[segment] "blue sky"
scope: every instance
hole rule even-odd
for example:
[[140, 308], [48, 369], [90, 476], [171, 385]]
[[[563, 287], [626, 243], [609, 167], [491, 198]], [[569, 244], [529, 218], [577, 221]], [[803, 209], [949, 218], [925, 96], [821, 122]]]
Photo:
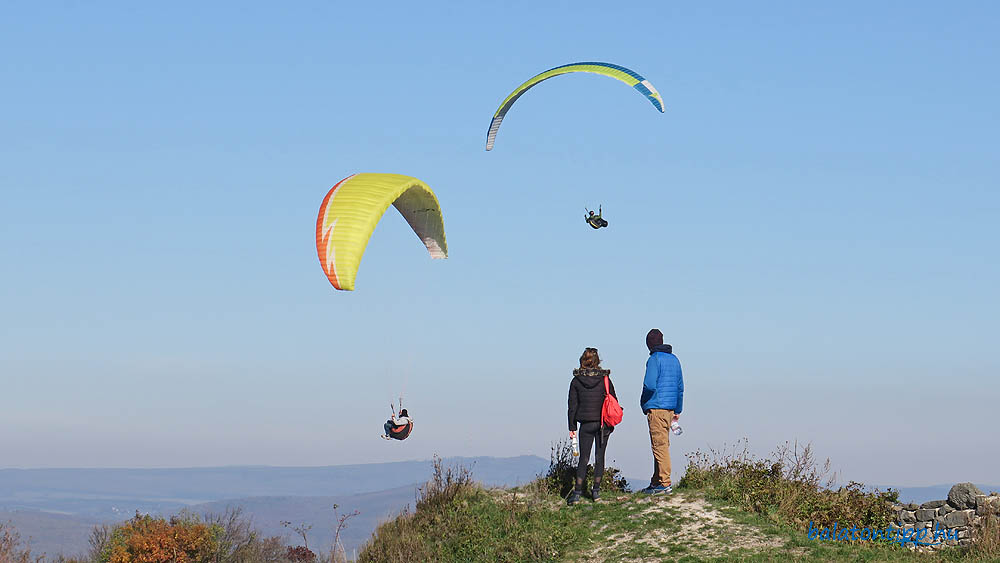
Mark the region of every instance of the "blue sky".
[[[992, 404], [997, 396], [998, 179], [999, 7], [993, 3], [844, 2], [823, 6], [794, 3], [635, 4], [521, 2], [500, 7], [476, 3], [326, 3], [8, 4], [0, 21], [0, 100], [2, 317], [0, 439], [3, 467], [83, 466], [322, 465], [461, 455], [547, 455], [550, 443], [565, 434], [565, 397], [571, 371], [585, 346], [598, 346], [627, 410], [608, 453], [630, 476], [650, 473], [648, 437], [638, 404], [648, 328], [661, 327], [686, 369], [685, 433], [673, 446], [676, 479], [686, 452], [746, 438], [762, 454], [783, 440], [811, 441], [847, 479], [901, 485], [996, 480]], [[421, 178], [436, 191], [444, 210], [451, 258], [432, 262], [396, 211], [388, 211], [371, 240], [352, 293], [332, 290], [317, 261], [313, 236], [317, 208], [330, 185], [355, 172], [396, 172]], [[613, 62], [643, 73], [663, 94], [666, 114], [617, 81], [591, 75], [562, 76], [521, 97], [503, 124], [493, 152], [482, 150], [490, 117], [507, 93], [537, 71], [586, 59]], [[403, 390], [418, 425], [412, 440], [391, 445], [376, 439], [390, 398]], [[611, 228], [594, 232], [581, 222], [583, 207], [603, 204]]]

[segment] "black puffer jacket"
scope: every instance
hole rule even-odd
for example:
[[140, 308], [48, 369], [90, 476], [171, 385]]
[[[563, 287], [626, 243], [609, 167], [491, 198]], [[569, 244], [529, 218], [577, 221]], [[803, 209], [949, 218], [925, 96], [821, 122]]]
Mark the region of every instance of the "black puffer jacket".
[[[610, 375], [610, 370], [583, 368], [573, 370], [574, 377], [570, 384], [568, 402], [568, 422], [570, 431], [576, 431], [578, 422], [600, 422], [605, 395], [603, 378]], [[617, 398], [613, 384], [609, 378], [609, 388], [611, 395]]]

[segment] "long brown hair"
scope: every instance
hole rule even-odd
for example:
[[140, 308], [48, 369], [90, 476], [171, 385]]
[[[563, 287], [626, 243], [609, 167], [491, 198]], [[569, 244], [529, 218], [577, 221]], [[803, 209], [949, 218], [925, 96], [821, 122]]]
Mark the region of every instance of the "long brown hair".
[[597, 348], [588, 347], [584, 351], [580, 358], [580, 369], [591, 369], [600, 367], [600, 360]]

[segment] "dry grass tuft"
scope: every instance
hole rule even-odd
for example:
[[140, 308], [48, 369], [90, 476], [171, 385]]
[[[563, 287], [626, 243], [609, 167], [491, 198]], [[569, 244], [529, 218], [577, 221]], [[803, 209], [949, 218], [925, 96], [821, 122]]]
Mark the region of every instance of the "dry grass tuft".
[[679, 488], [704, 489], [711, 496], [730, 502], [749, 512], [765, 515], [775, 521], [801, 526], [811, 521], [817, 526], [830, 526], [834, 523], [879, 528], [889, 525], [893, 517], [891, 505], [899, 498], [896, 491], [866, 491], [864, 485], [856, 482], [834, 489], [835, 475], [831, 474], [829, 458], [821, 463], [816, 458], [811, 446], [785, 442], [766, 458], [759, 459], [748, 453], [748, 442], [744, 439], [730, 450], [711, 450], [707, 453], [698, 451], [688, 455], [688, 467], [679, 484]]

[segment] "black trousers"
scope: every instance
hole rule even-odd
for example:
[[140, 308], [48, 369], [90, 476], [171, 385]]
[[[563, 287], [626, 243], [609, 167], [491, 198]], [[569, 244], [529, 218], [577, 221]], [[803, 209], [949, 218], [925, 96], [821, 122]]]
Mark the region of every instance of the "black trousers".
[[601, 422], [581, 422], [578, 433], [580, 445], [580, 455], [576, 475], [576, 489], [581, 491], [585, 483], [591, 448], [596, 443], [594, 467], [594, 488], [599, 488], [603, 476], [605, 465], [605, 453], [609, 436], [606, 434], [601, 437]]

